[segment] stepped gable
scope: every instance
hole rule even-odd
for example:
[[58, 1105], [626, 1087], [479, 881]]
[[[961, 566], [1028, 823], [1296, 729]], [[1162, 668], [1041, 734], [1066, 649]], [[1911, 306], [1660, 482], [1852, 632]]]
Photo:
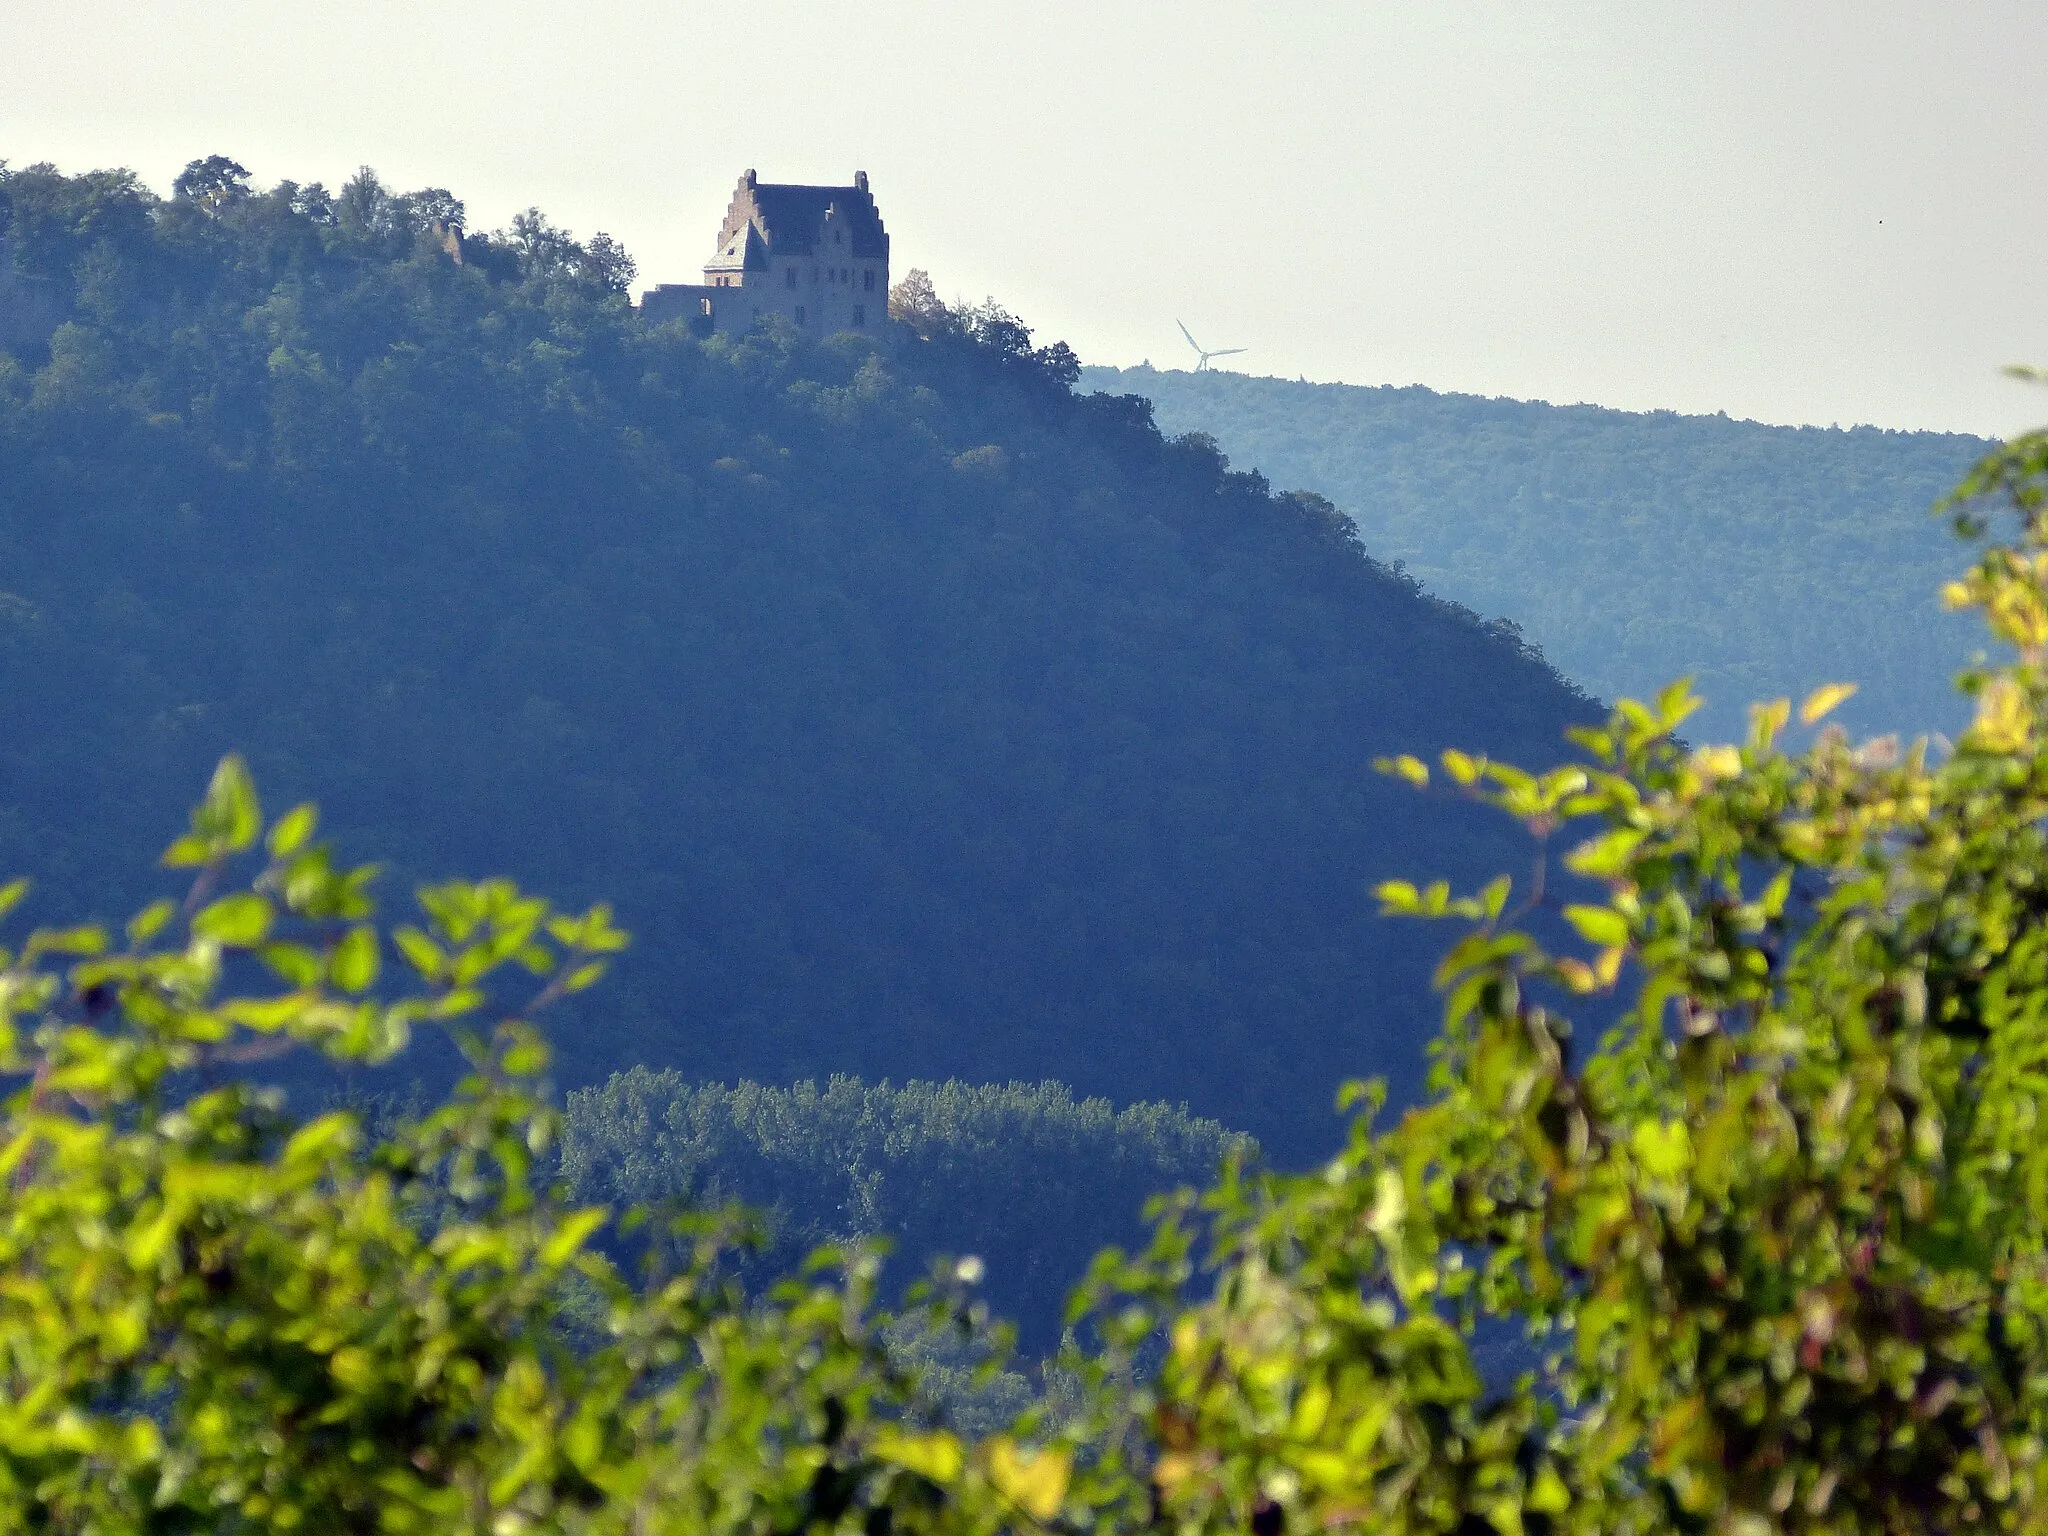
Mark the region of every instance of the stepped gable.
[[721, 253], [743, 229], [764, 234], [767, 250], [786, 255], [822, 254], [828, 213], [835, 212], [845, 221], [846, 253], [855, 258], [888, 259], [890, 242], [864, 173], [859, 173], [853, 186], [823, 186], [759, 183], [751, 169], [740, 181], [720, 235]]
[[641, 312], [650, 323], [682, 321], [701, 334], [742, 331], [775, 318], [814, 338], [846, 332], [876, 335], [887, 322], [890, 241], [864, 171], [846, 186], [763, 183], [751, 168], [738, 181], [701, 283], [659, 285], [642, 295]]

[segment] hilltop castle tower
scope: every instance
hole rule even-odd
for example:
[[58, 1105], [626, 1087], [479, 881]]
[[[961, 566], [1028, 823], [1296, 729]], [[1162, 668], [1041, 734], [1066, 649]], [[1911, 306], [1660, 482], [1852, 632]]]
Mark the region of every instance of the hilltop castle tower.
[[781, 315], [809, 336], [849, 332], [879, 334], [887, 318], [890, 242], [863, 170], [849, 187], [761, 183], [751, 168], [739, 180], [701, 284], [661, 284], [642, 294], [641, 309], [650, 323], [685, 318], [707, 331], [742, 331], [772, 314]]

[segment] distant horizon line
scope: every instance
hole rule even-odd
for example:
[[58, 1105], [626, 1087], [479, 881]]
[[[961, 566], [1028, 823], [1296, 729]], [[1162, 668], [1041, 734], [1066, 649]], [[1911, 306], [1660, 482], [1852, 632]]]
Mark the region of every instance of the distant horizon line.
[[1091, 370], [1124, 374], [1144, 372], [1195, 377], [1232, 377], [1254, 381], [1317, 388], [1406, 391], [1418, 390], [1445, 398], [1459, 398], [1492, 403], [1535, 405], [1558, 410], [1591, 410], [1630, 416], [1667, 416], [1697, 420], [1717, 420], [1782, 430], [1807, 430], [1844, 433], [1873, 432], [1907, 436], [1965, 438], [1989, 445], [2005, 440], [1975, 432], [1929, 427], [1894, 427], [1865, 422], [1856, 423], [1767, 420], [1750, 416], [1735, 416], [1724, 410], [1711, 412], [1662, 407], [1633, 408], [1590, 401], [1565, 402], [1502, 394], [1488, 395], [1469, 390], [1447, 389], [1417, 381], [1406, 384], [1381, 383], [1369, 384], [1339, 379], [1309, 379], [1302, 373], [1291, 379], [1278, 375], [1256, 374], [1241, 369], [1160, 367], [1146, 360], [1133, 364], [1082, 362], [1083, 374]]

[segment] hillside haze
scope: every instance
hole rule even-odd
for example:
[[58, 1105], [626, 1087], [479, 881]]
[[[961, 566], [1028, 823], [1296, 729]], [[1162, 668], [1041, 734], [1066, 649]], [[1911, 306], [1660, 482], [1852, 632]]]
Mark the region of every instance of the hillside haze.
[[1239, 468], [1262, 470], [1278, 486], [1324, 494], [1354, 520], [1366, 549], [1421, 579], [1429, 590], [1514, 623], [1564, 673], [1601, 698], [1647, 697], [1677, 676], [1692, 675], [1708, 704], [1693, 727], [1701, 737], [1739, 739], [1750, 701], [1804, 694], [1823, 682], [1854, 680], [1861, 689], [1840, 718], [1866, 733], [1956, 730], [1967, 717], [1951, 681], [1982, 641], [1977, 628], [1939, 608], [1936, 592], [1967, 557], [1932, 506], [1991, 445], [1964, 435], [1770, 426], [1749, 421], [1447, 394], [1420, 387], [1364, 387], [1207, 372], [1086, 368], [1083, 387], [1145, 395], [1167, 432], [1206, 432]]
[[0, 356], [0, 669], [12, 727], [0, 745], [0, 867], [37, 876], [41, 916], [124, 914], [142, 894], [123, 873], [167, 841], [219, 753], [245, 751], [272, 806], [318, 797], [346, 855], [384, 859], [387, 897], [441, 875], [504, 873], [569, 903], [610, 898], [637, 944], [585, 1009], [558, 1027], [560, 1075], [573, 1086], [640, 1063], [702, 1079], [1061, 1079], [1085, 1094], [1189, 1104], [1293, 1160], [1328, 1147], [1334, 1086], [1375, 1071], [1412, 1090], [1435, 1011], [1427, 979], [1445, 934], [1373, 918], [1370, 884], [1393, 875], [1477, 881], [1528, 860], [1513, 828], [1371, 773], [1374, 754], [1456, 746], [1545, 763], [1592, 706], [1524, 647], [1367, 556], [1343, 517], [1227, 468], [1208, 443], [1163, 438], [1142, 401], [1073, 393], [1073, 361], [1000, 313], [927, 307], [884, 339], [809, 343], [772, 327], [732, 341], [644, 323], [625, 298], [621, 252], [538, 221], [448, 250], [448, 193], [394, 194], [367, 174], [339, 191], [220, 178], [163, 201], [118, 172], [75, 178], [35, 166], [4, 177], [13, 263], [64, 323]]

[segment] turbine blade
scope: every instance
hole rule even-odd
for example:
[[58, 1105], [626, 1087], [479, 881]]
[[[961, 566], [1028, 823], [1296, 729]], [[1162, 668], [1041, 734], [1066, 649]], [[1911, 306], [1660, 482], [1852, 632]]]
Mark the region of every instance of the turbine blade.
[[1195, 340], [1182, 322], [1176, 320], [1176, 324], [1181, 330], [1189, 345], [1199, 353], [1201, 349]]
[[1247, 348], [1231, 348], [1229, 349], [1222, 349], [1210, 352], [1206, 355], [1215, 357], [1240, 354], [1250, 349]]

